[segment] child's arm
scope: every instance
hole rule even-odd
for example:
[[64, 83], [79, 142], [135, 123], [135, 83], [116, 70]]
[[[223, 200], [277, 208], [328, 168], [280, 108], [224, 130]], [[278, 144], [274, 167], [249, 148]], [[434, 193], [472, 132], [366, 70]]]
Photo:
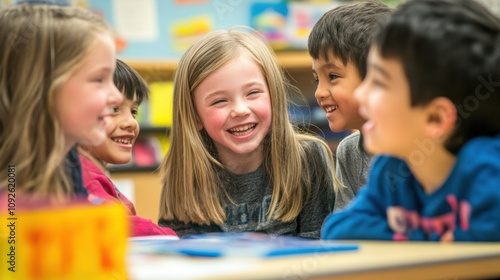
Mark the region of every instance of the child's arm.
[[151, 220], [142, 218], [135, 215], [136, 214], [134, 205], [126, 197], [119, 193], [111, 181], [100, 169], [84, 156], [80, 156], [82, 163], [82, 171], [84, 184], [90, 195], [96, 197], [107, 200], [119, 201], [127, 208], [129, 216], [129, 221], [131, 225], [132, 236], [159, 235], [171, 235], [176, 236], [176, 233], [172, 230], [168, 228], [162, 228], [152, 222]]
[[222, 232], [221, 227], [215, 224], [205, 225], [200, 225], [192, 223], [185, 223], [175, 220], [166, 220], [159, 218], [158, 225], [162, 227], [166, 227], [170, 228], [176, 232], [179, 237], [182, 237], [195, 234], [200, 234], [214, 232]]
[[167, 227], [161, 227], [155, 224], [151, 220], [135, 216], [129, 216], [129, 221], [131, 222], [132, 232], [132, 236], [139, 236], [160, 235], [164, 235], [177, 236], [177, 234], [171, 229]]
[[107, 200], [115, 201], [119, 201], [127, 208], [127, 212], [129, 215], [134, 214], [135, 216], [135, 208], [133, 204], [129, 200], [125, 198], [125, 201], [122, 201], [120, 194], [115, 187], [109, 178], [105, 174], [92, 173], [88, 175], [89, 173], [84, 171], [84, 184], [90, 196], [96, 197]]
[[321, 231], [321, 239], [357, 239], [388, 240], [392, 240], [393, 236], [393, 232], [389, 227], [383, 206], [381, 207], [378, 202], [371, 189], [375, 189], [374, 186], [368, 185], [360, 191], [358, 195], [346, 209], [331, 214], [326, 218]]
[[[407, 239], [418, 240], [424, 240], [425, 236], [421, 230], [412, 230], [409, 234], [409, 236], [396, 234], [389, 225], [387, 214], [387, 209], [389, 209], [395, 195], [394, 188], [403, 188], [407, 172], [399, 168], [401, 161], [386, 157], [380, 157], [374, 160], [371, 172], [366, 186], [362, 188], [354, 200], [346, 209], [328, 216], [323, 225], [321, 233], [321, 239], [356, 239], [387, 240], [403, 240]], [[406, 234], [406, 226], [402, 224], [403, 230]], [[404, 218], [400, 222], [407, 222]]]
[[127, 208], [129, 216], [129, 220], [131, 228], [131, 235], [134, 236], [163, 235], [168, 235], [177, 236], [173, 230], [169, 228], [159, 226], [155, 224], [150, 220], [135, 215], [135, 207], [131, 202], [122, 195], [121, 195], [115, 190], [113, 185], [109, 179], [103, 175], [104, 176], [87, 181], [86, 185], [91, 195], [108, 200], [119, 200]]

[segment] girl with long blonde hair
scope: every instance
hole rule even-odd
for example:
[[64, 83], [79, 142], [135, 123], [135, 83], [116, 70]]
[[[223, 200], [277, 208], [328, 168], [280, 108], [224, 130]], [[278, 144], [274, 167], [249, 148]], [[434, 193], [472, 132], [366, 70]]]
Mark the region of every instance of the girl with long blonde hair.
[[269, 45], [253, 34], [235, 29], [227, 31], [213, 31], [192, 45], [181, 58], [174, 80], [173, 124], [171, 128], [171, 146], [160, 168], [163, 187], [161, 196], [159, 225], [171, 227], [179, 236], [207, 232], [232, 232], [253, 231], [264, 232], [275, 235], [293, 235], [318, 239], [320, 228], [325, 217], [331, 212], [333, 204], [333, 164], [331, 152], [324, 141], [315, 136], [298, 133], [289, 120], [287, 92], [290, 87]]

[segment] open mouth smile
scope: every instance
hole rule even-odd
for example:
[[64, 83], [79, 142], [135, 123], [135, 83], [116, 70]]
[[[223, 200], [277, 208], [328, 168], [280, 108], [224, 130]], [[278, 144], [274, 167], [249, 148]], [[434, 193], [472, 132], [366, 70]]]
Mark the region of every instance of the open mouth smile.
[[248, 124], [230, 129], [229, 128], [228, 132], [236, 136], [241, 136], [246, 135], [252, 132], [255, 128], [257, 124], [255, 123], [251, 123], [253, 124]]

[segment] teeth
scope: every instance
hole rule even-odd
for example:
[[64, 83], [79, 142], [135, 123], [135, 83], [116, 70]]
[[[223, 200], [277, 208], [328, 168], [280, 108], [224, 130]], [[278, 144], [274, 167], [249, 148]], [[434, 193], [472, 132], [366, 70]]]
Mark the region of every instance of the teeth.
[[248, 124], [246, 125], [231, 129], [229, 131], [235, 135], [243, 135], [245, 131], [246, 132], [252, 129], [257, 125], [255, 124]]
[[332, 112], [337, 109], [337, 106], [328, 106], [330, 107], [325, 107], [325, 111], [328, 113]]
[[131, 139], [129, 138], [112, 138], [113, 141], [121, 144], [131, 144]]

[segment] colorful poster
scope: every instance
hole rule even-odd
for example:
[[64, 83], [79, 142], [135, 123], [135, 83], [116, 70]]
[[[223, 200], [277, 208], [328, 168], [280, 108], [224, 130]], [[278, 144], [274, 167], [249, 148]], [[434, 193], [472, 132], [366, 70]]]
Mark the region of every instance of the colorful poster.
[[255, 3], [251, 5], [250, 15], [251, 27], [255, 29], [264, 36], [275, 50], [279, 50], [288, 48], [288, 42], [286, 34], [286, 28], [288, 13], [288, 7], [286, 3], [282, 2], [278, 3]]

